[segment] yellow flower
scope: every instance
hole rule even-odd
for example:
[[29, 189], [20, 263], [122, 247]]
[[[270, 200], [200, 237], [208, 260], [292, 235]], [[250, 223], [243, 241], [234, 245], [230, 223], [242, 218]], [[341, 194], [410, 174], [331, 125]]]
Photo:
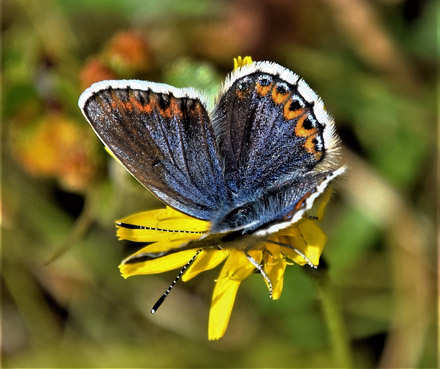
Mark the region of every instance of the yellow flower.
[[[183, 267], [182, 280], [187, 281], [204, 271], [212, 269], [224, 262], [222, 269], [215, 285], [209, 317], [208, 336], [210, 340], [216, 340], [222, 337], [226, 330], [240, 283], [250, 275], [256, 268], [247, 255], [262, 267], [261, 274], [265, 274], [271, 285], [266, 281], [273, 299], [279, 299], [282, 293], [284, 272], [287, 265], [297, 264], [301, 265], [310, 264], [316, 267], [327, 238], [317, 224], [323, 217], [325, 207], [331, 195], [330, 186], [316, 202], [312, 212], [316, 215], [307, 217], [276, 233], [267, 237], [270, 241], [263, 239], [247, 253], [236, 248], [222, 248], [217, 246], [201, 247], [193, 240], [201, 240], [209, 234], [209, 222], [196, 219], [168, 207], [161, 209], [137, 213], [117, 221], [117, 236], [121, 239], [150, 243], [139, 251], [125, 259], [119, 267], [123, 277], [161, 273]], [[192, 264], [188, 266], [189, 260], [193, 260]]]

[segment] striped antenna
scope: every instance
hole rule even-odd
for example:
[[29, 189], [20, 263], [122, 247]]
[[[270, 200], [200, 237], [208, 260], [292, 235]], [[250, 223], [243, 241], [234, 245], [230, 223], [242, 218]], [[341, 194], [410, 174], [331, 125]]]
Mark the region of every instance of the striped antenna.
[[163, 303], [170, 292], [187, 268], [191, 265], [198, 255], [202, 250], [200, 248], [195, 254], [180, 271], [172, 283], [161, 297], [156, 302], [151, 310], [151, 314], [155, 314], [158, 309], [162, 304]]
[[135, 229], [150, 230], [162, 232], [177, 233], [186, 233], [197, 234], [201, 234], [206, 233], [202, 231], [182, 230], [176, 230], [166, 229], [154, 227], [144, 226], [126, 223], [120, 222], [116, 222], [116, 226], [128, 229]]

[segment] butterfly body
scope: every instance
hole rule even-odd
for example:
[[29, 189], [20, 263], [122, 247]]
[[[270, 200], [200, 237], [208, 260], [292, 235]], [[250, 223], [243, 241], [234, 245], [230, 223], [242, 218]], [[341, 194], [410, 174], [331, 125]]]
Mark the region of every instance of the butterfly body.
[[301, 219], [332, 180], [345, 170], [337, 167], [337, 152], [338, 140], [334, 131], [334, 122], [325, 111], [322, 101], [298, 75], [276, 64], [267, 62], [256, 62], [238, 69], [227, 79], [222, 92], [211, 114], [207, 111], [205, 99], [193, 89], [179, 89], [163, 84], [133, 80], [104, 81], [94, 84], [81, 95], [79, 104], [85, 116], [103, 142], [138, 181], [168, 205], [190, 216], [210, 222], [211, 228], [208, 235], [198, 240], [200, 248], [206, 243], [213, 245], [217, 242], [238, 249], [253, 249], [260, 239]]

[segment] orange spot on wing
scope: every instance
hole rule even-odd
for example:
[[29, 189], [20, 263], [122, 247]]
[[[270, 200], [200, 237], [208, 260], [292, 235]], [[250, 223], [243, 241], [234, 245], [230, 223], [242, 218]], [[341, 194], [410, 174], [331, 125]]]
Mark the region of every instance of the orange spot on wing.
[[237, 86], [236, 90], [236, 94], [239, 99], [244, 99], [248, 93], [248, 90], [240, 90]]
[[257, 93], [261, 96], [266, 96], [269, 91], [270, 91], [273, 86], [273, 83], [270, 84], [266, 86], [263, 86], [259, 83], [256, 84], [256, 89]]
[[290, 110], [290, 107], [293, 102], [292, 100], [284, 105], [284, 118], [287, 120], [291, 120], [300, 116], [305, 113], [305, 108], [301, 108], [296, 110]]
[[295, 128], [295, 135], [301, 137], [307, 137], [311, 135], [316, 132], [317, 128], [306, 129], [304, 126], [304, 122], [308, 116], [307, 113], [306, 113], [301, 116], [300, 117], [297, 122]]
[[144, 113], [148, 114], [151, 113], [152, 109], [151, 104], [146, 104], [144, 105], [142, 104], [134, 98], [133, 97], [132, 102], [133, 104], [136, 109], [141, 112]]
[[111, 98], [112, 96], [112, 100], [110, 104], [111, 108], [116, 110], [117, 109], [121, 109], [131, 111], [129, 112], [133, 111], [133, 104], [129, 101], [123, 101], [118, 97], [116, 93], [112, 93]]
[[312, 191], [310, 191], [304, 195], [298, 202], [295, 206], [293, 210], [286, 214], [283, 218], [286, 220], [288, 220], [292, 218], [294, 214], [304, 206], [305, 202], [305, 201], [312, 193]]
[[197, 113], [199, 116], [203, 116], [205, 113], [204, 107], [203, 107], [199, 101], [197, 101], [196, 105], [196, 109]]
[[311, 194], [311, 192], [309, 192], [305, 194], [299, 201], [296, 205], [295, 207], [295, 211], [298, 211], [304, 204], [306, 200]]
[[175, 98], [171, 98], [169, 107], [164, 111], [164, 113], [167, 118], [171, 118], [176, 116], [181, 118], [182, 116], [182, 112], [177, 103], [177, 101]]
[[194, 101], [194, 106], [188, 110], [189, 115], [194, 118], [196, 119], [199, 117], [203, 117], [205, 113], [204, 107], [201, 105], [199, 101]]
[[287, 92], [283, 94], [277, 91], [277, 88], [274, 88], [272, 92], [272, 97], [273, 101], [277, 104], [281, 104], [282, 103], [289, 97], [289, 93]]
[[158, 95], [155, 93], [150, 93], [150, 97], [149, 104], [145, 106], [148, 106], [148, 112], [150, 112], [153, 110], [161, 114], [163, 113], [162, 108], [161, 110], [160, 105], [158, 99]]
[[307, 152], [314, 155], [316, 159], [317, 160], [318, 160], [322, 157], [323, 153], [324, 152], [318, 151], [316, 149], [316, 145], [314, 141], [317, 135], [317, 133], [314, 134], [307, 138], [304, 144], [304, 147]]

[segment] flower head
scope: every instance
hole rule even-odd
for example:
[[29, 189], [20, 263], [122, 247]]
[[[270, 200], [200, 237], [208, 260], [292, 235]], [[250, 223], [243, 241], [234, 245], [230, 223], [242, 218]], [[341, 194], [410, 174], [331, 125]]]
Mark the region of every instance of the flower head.
[[208, 336], [210, 340], [216, 340], [222, 337], [226, 330], [239, 286], [257, 267], [249, 261], [249, 256], [262, 266], [263, 270], [271, 284], [270, 289], [273, 300], [279, 299], [282, 293], [284, 273], [287, 265], [301, 265], [310, 264], [317, 266], [327, 238], [318, 225], [324, 214], [324, 210], [331, 194], [330, 186], [316, 202], [314, 216], [304, 218], [290, 226], [270, 236], [270, 242], [262, 240], [247, 253], [242, 250], [218, 246], [199, 248], [196, 242], [209, 234], [209, 222], [196, 219], [168, 207], [161, 209], [137, 213], [117, 221], [117, 236], [121, 239], [150, 243], [124, 260], [119, 267], [124, 278], [136, 275], [156, 274], [184, 267], [197, 254], [192, 264], [187, 267], [182, 275], [182, 281], [188, 281], [200, 273], [214, 268], [224, 262], [215, 285], [209, 317]]

